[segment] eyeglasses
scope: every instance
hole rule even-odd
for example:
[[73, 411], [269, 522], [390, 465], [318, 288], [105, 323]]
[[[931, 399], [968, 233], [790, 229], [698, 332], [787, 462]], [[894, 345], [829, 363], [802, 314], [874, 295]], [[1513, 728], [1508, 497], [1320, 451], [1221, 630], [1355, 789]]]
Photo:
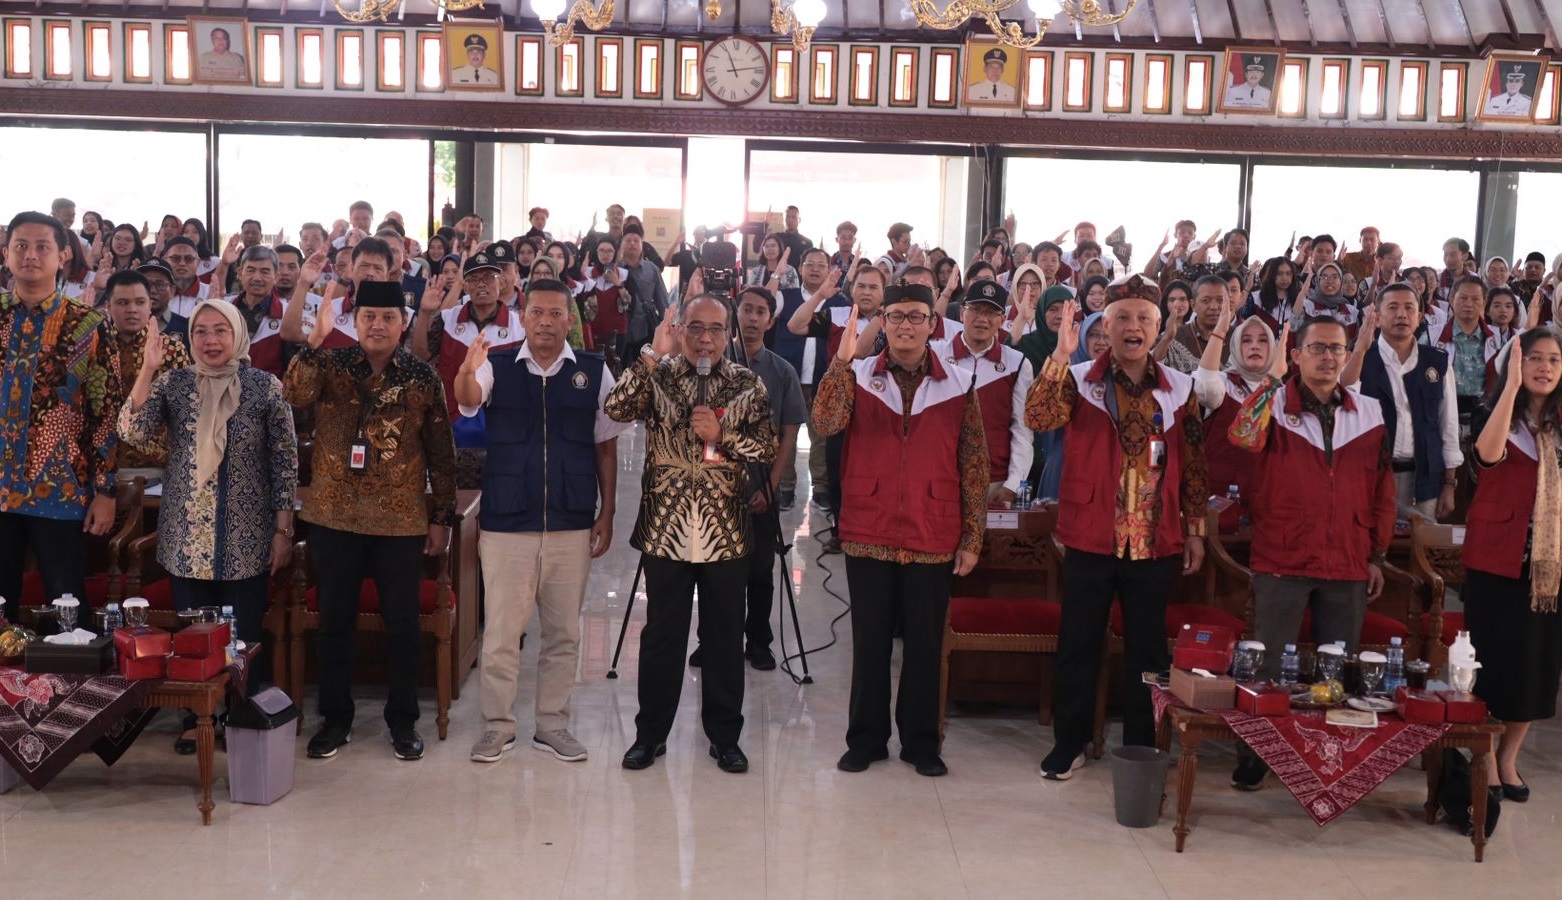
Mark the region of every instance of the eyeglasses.
[[1348, 349], [1345, 344], [1337, 343], [1309, 343], [1302, 348], [1313, 357], [1321, 357], [1326, 355], [1339, 356], [1345, 355]]
[[884, 314], [885, 320], [892, 325], [899, 325], [907, 323], [914, 325], [921, 325], [930, 320], [931, 314], [916, 312], [910, 313], [897, 311]]
[[697, 340], [702, 339], [708, 336], [716, 340], [722, 339], [727, 331], [727, 327], [723, 325], [715, 325], [707, 326], [696, 323], [687, 325], [683, 328], [688, 336]]

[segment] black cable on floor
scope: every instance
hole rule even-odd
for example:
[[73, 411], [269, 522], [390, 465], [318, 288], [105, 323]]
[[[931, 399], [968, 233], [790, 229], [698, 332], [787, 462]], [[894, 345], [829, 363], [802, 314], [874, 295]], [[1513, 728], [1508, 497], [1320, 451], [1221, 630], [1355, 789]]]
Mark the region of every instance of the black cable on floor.
[[[793, 660], [800, 659], [806, 653], [811, 655], [833, 647], [838, 643], [837, 624], [850, 613], [850, 604], [849, 600], [833, 590], [830, 586], [833, 575], [832, 570], [822, 564], [826, 555], [821, 548], [814, 561], [815, 566], [824, 572], [825, 576], [819, 587], [842, 604], [844, 610], [835, 616], [829, 623], [831, 638], [827, 643], [815, 648], [788, 655], [786, 647], [785, 608], [778, 602], [777, 607], [781, 614], [781, 626], [778, 630], [782, 655], [778, 665], [798, 686], [803, 684], [803, 677], [792, 669], [790, 664]], [[783, 593], [789, 588], [791, 571], [784, 571], [782, 576], [789, 580], [777, 588], [783, 594], [782, 601], [787, 600]], [[810, 535], [816, 541], [831, 530], [828, 526]]]

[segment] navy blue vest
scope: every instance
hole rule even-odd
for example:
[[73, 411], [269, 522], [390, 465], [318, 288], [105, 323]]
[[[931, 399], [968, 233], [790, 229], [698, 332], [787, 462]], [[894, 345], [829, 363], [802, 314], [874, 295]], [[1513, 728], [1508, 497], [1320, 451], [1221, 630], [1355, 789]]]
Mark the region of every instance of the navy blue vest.
[[[1414, 489], [1416, 502], [1437, 498], [1444, 478], [1443, 441], [1441, 430], [1441, 408], [1445, 394], [1444, 380], [1448, 376], [1449, 362], [1447, 353], [1432, 347], [1422, 345], [1417, 347], [1417, 367], [1403, 376], [1404, 387], [1412, 416], [1415, 471]], [[1397, 412], [1387, 370], [1377, 346], [1366, 352], [1361, 375], [1361, 389], [1364, 394], [1380, 401], [1385, 422], [1386, 439], [1390, 447], [1394, 446], [1397, 424]]]
[[590, 529], [596, 515], [598, 495], [594, 434], [605, 360], [600, 355], [575, 350], [575, 361], [564, 360], [558, 372], [546, 378], [532, 374], [524, 360], [518, 360], [516, 347], [491, 352], [488, 357], [495, 376], [486, 412], [487, 457], [483, 474], [480, 519], [482, 530], [500, 532], [568, 531]]

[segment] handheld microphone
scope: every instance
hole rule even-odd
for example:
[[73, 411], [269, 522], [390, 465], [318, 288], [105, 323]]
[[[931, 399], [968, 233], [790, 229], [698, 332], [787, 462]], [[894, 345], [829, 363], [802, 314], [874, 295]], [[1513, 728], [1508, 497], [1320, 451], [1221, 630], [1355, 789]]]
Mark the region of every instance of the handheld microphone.
[[697, 361], [696, 370], [699, 377], [698, 388], [698, 405], [706, 405], [708, 397], [708, 379], [711, 373], [712, 365], [710, 357], [702, 354]]

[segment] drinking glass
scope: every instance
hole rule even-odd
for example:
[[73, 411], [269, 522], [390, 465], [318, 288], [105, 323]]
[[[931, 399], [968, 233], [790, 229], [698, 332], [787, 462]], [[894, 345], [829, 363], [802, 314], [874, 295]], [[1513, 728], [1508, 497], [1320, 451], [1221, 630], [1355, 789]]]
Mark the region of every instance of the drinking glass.
[[127, 627], [141, 627], [147, 624], [149, 612], [149, 602], [143, 598], [128, 598], [123, 605]]
[[1362, 685], [1364, 695], [1370, 696], [1378, 692], [1382, 684], [1386, 668], [1386, 657], [1379, 653], [1368, 651], [1360, 655]]
[[53, 604], [58, 611], [58, 619], [61, 633], [71, 633], [76, 627], [79, 605], [79, 600], [62, 598], [54, 601]]
[[1473, 689], [1477, 673], [1476, 667], [1470, 666], [1460, 666], [1456, 665], [1450, 667], [1450, 677], [1451, 685], [1458, 693], [1470, 693]]
[[1316, 672], [1318, 681], [1336, 681], [1340, 679], [1343, 670], [1344, 656], [1334, 647], [1320, 647], [1316, 653]]
[[220, 607], [209, 606], [199, 607], [199, 614], [197, 620], [200, 623], [215, 623], [221, 620], [221, 611]]

